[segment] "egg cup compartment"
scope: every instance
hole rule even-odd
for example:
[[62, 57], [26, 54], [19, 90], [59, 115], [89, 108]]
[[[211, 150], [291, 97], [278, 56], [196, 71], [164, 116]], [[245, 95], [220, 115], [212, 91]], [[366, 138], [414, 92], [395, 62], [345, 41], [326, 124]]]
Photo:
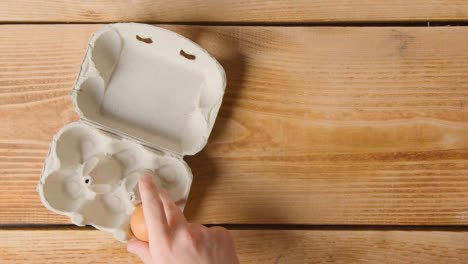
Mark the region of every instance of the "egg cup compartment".
[[38, 188], [43, 204], [56, 213], [69, 216], [74, 224], [81, 225], [90, 224], [101, 230], [112, 232], [117, 240], [126, 241], [129, 236], [129, 221], [136, 204], [140, 202], [137, 179], [143, 174], [150, 174], [159, 187], [166, 189], [182, 210], [185, 205], [192, 181], [191, 171], [183, 160], [183, 156], [197, 154], [206, 144], [221, 104], [226, 82], [224, 70], [218, 62], [197, 44], [171, 31], [149, 25], [132, 23], [106, 25], [91, 37], [80, 71], [71, 93], [75, 109], [82, 119], [66, 126], [54, 137], [44, 168]]
[[117, 240], [126, 241], [130, 235], [128, 227], [130, 217], [135, 207], [140, 201], [138, 186], [138, 178], [145, 173], [151, 175], [158, 186], [167, 190], [173, 199], [183, 209], [189, 192], [192, 179], [191, 171], [183, 160], [147, 148], [132, 141], [114, 136], [81, 122], [76, 122], [68, 125], [61, 130], [54, 139], [44, 172], [45, 177], [41, 179], [38, 190], [43, 198], [42, 202], [52, 211], [69, 216], [74, 224], [82, 226], [88, 224], [100, 229], [112, 232]]

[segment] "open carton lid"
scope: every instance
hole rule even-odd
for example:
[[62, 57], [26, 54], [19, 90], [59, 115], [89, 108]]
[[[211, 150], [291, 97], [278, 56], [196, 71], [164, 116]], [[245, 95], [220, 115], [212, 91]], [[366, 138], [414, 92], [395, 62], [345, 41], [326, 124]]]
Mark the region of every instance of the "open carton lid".
[[222, 101], [226, 82], [225, 72], [220, 64], [201, 47], [184, 37], [168, 30], [144, 24], [123, 23], [107, 25], [92, 36], [78, 78], [74, 85], [72, 95], [75, 107], [82, 119], [99, 128], [122, 136], [132, 138], [144, 145], [166, 152], [170, 152], [179, 156], [192, 155], [200, 151], [206, 144]]

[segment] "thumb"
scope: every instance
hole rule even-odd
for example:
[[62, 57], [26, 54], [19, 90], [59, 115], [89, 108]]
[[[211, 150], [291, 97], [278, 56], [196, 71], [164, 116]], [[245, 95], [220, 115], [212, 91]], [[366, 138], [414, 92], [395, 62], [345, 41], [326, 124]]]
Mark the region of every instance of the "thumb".
[[133, 240], [135, 241], [130, 241], [127, 245], [127, 250], [131, 253], [136, 255], [146, 264], [150, 264], [151, 262], [151, 257], [149, 249], [149, 246], [147, 242], [140, 241], [138, 240]]

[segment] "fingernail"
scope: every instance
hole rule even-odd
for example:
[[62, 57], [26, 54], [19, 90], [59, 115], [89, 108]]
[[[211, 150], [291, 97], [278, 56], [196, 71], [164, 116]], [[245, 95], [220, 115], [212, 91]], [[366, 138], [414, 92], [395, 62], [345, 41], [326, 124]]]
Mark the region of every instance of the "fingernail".
[[153, 177], [151, 175], [145, 174], [143, 175], [142, 175], [140, 179], [142, 183], [155, 190], [158, 190], [158, 188], [154, 182]]
[[152, 183], [153, 181], [152, 177], [150, 175], [146, 174], [145, 174], [141, 176], [141, 181], [145, 182], [146, 183]]

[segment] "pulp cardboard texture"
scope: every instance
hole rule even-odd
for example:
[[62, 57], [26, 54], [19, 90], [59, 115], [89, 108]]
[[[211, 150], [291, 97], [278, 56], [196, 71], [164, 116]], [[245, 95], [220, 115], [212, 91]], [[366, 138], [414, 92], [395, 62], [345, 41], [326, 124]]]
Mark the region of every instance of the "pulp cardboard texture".
[[183, 211], [192, 181], [192, 174], [182, 156], [196, 154], [205, 146], [221, 104], [226, 82], [224, 70], [218, 62], [203, 49], [191, 41], [171, 31], [145, 24], [124, 23], [107, 25], [92, 36], [78, 77], [72, 91], [72, 96], [76, 110], [82, 120], [67, 125], [54, 137], [38, 187], [42, 203], [50, 210], [70, 217], [73, 223], [80, 226], [89, 224], [99, 229], [112, 232], [115, 238], [124, 242], [130, 238], [129, 221], [135, 206], [139, 203], [138, 180], [142, 174], [150, 174], [158, 186], [167, 190]]

